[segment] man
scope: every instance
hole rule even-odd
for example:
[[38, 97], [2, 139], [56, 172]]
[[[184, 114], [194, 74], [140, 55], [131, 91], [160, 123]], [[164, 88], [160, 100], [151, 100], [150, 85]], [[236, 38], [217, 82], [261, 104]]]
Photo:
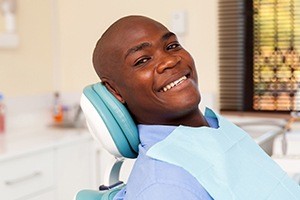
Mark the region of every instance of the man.
[[191, 56], [179, 43], [175, 34], [171, 32], [163, 25], [151, 19], [141, 16], [127, 16], [117, 21], [109, 27], [99, 40], [94, 51], [93, 60], [94, 67], [102, 82], [117, 99], [127, 107], [138, 126], [140, 142], [139, 149], [139, 154], [131, 173], [126, 188], [118, 193], [115, 199], [138, 200], [163, 200], [167, 199], [178, 200], [186, 199], [191, 200], [230, 200], [234, 199], [253, 200], [265, 200], [300, 199], [300, 190], [298, 186], [258, 146], [244, 131], [210, 110], [204, 116], [198, 108], [201, 98], [198, 88], [197, 74], [194, 62]]
[[152, 145], [166, 137], [177, 125], [183, 125], [196, 127], [209, 125], [198, 107], [201, 98], [198, 89], [198, 80], [194, 62], [191, 56], [179, 43], [175, 34], [171, 32], [163, 25], [151, 19], [140, 16], [128, 16], [119, 20], [109, 27], [97, 43], [93, 57], [94, 68], [103, 83], [116, 98], [125, 105], [131, 113], [138, 126], [139, 130], [141, 143], [137, 160], [127, 184], [126, 199], [181, 199], [185, 198], [190, 200], [211, 199], [209, 195], [193, 176], [181, 168], [167, 163], [159, 162], [146, 156], [146, 152]]

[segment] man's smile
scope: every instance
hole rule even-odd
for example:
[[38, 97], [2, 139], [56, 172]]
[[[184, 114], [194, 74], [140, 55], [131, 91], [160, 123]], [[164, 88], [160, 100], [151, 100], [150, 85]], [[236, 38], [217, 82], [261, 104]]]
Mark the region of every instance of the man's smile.
[[188, 75], [185, 75], [176, 80], [172, 82], [167, 84], [166, 86], [162, 87], [162, 89], [158, 92], [165, 92], [169, 90], [174, 87], [178, 86], [179, 85], [183, 82], [188, 79]]

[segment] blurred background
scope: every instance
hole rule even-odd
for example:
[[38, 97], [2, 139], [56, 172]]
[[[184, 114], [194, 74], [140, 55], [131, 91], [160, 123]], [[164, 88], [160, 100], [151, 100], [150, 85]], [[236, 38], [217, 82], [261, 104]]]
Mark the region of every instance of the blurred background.
[[[98, 39], [108, 26], [121, 17], [128, 15], [144, 15], [161, 22], [177, 34], [181, 43], [193, 56], [198, 71], [199, 85], [202, 96], [201, 108], [210, 107], [221, 113], [248, 132], [263, 149], [275, 160], [299, 183], [300, 179], [300, 140], [298, 122], [299, 103], [298, 94], [300, 78], [300, 59], [299, 55], [300, 41], [300, 5], [296, 0], [265, 0], [261, 1], [219, 0], [191, 0], [187, 1], [173, 0], [160, 1], [156, 0], [150, 1], [139, 0], [131, 1], [113, 0], [109, 1], [97, 0], [82, 1], [76, 0], [0, 0], [0, 199], [12, 200], [17, 199], [36, 200], [71, 199], [78, 190], [85, 188], [96, 189], [104, 180], [107, 166], [113, 159], [89, 134], [79, 104], [81, 92], [85, 86], [99, 81], [91, 62], [93, 49]], [[124, 170], [123, 176], [125, 180], [130, 170], [130, 164]]]

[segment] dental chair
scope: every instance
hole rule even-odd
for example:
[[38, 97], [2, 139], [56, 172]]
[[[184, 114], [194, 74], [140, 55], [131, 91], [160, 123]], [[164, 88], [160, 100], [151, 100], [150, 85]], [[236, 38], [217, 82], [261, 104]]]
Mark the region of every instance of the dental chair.
[[115, 161], [110, 170], [107, 181], [108, 185], [101, 185], [98, 190], [88, 190], [88, 189], [79, 191], [74, 198], [74, 200], [112, 200], [119, 191], [127, 185], [119, 180], [120, 170], [125, 158], [137, 158], [139, 140], [137, 127], [125, 106], [118, 101], [106, 88], [102, 83], [95, 83], [97, 84], [90, 85], [84, 88], [80, 104], [85, 115], [88, 128], [93, 137], [100, 142], [105, 149], [116, 158]]

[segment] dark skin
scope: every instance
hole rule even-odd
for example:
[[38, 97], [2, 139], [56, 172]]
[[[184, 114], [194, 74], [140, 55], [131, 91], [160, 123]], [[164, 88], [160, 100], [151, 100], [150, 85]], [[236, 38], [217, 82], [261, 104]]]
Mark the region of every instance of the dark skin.
[[114, 23], [101, 37], [96, 46], [93, 57], [94, 68], [101, 80], [112, 94], [122, 103], [128, 108], [136, 122], [140, 124], [183, 125], [195, 127], [206, 126], [208, 125], [204, 117], [198, 107], [201, 97], [198, 89], [196, 68], [192, 57], [179, 43], [175, 34], [171, 32], [163, 25], [151, 19], [140, 16], [129, 16], [121, 19]]

